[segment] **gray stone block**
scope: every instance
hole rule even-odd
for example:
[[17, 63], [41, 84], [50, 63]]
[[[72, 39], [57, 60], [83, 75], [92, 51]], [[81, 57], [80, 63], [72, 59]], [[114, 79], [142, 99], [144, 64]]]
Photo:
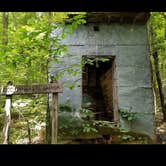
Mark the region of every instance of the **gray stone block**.
[[121, 67], [125, 66], [123, 67], [131, 66], [135, 67], [136, 66], [144, 68], [146, 67], [148, 68], [150, 67], [149, 56], [149, 50], [147, 45], [137, 45], [135, 46], [117, 46], [115, 54], [116, 56], [116, 65], [120, 67]]
[[152, 91], [150, 87], [149, 88], [137, 87], [118, 87], [118, 102], [119, 108], [125, 108], [129, 110], [130, 108], [131, 106], [132, 108], [131, 112], [153, 112], [153, 95]]
[[121, 25], [112, 23], [112, 24], [107, 25], [103, 24], [100, 24], [98, 25], [100, 30], [98, 31], [94, 31], [93, 28], [94, 24], [89, 24], [88, 26], [82, 25], [80, 25], [78, 29], [74, 31], [75, 32], [71, 35], [73, 36], [69, 35], [62, 41], [63, 44], [70, 45], [116, 45], [142, 45], [147, 44], [147, 37], [146, 25], [136, 25], [125, 24]]
[[120, 86], [139, 86], [137, 87], [151, 86], [151, 74], [150, 69], [146, 67], [144, 68], [139, 67], [135, 66], [121, 67], [120, 66], [115, 69], [117, 69], [116, 73], [117, 85]]

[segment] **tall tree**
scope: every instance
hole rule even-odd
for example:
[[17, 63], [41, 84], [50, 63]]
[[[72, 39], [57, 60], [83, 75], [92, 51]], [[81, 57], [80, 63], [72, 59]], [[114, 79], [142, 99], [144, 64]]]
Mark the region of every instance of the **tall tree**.
[[166, 40], [165, 36], [166, 32], [166, 26], [165, 28], [166, 22], [166, 20], [165, 13], [161, 12], [157, 12], [153, 13], [152, 11], [149, 27], [149, 30], [151, 46], [151, 54], [153, 58], [153, 60], [154, 72], [156, 76], [154, 80], [154, 84], [157, 83], [159, 96], [161, 108], [161, 110], [163, 114], [163, 121], [166, 121], [166, 101], [165, 103], [166, 98], [164, 90], [165, 84], [163, 83], [165, 71], [165, 67], [164, 67], [166, 64], [165, 60], [166, 46]]
[[3, 12], [2, 15], [2, 43], [5, 45], [7, 45], [8, 41], [8, 13], [7, 12]]

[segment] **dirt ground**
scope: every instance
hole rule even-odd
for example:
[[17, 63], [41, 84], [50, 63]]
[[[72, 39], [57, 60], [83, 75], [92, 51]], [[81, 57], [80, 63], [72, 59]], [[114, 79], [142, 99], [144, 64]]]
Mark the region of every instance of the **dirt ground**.
[[155, 115], [156, 121], [156, 130], [157, 142], [155, 143], [160, 144], [166, 144], [166, 122], [162, 122], [162, 113], [160, 112], [156, 112], [156, 117]]

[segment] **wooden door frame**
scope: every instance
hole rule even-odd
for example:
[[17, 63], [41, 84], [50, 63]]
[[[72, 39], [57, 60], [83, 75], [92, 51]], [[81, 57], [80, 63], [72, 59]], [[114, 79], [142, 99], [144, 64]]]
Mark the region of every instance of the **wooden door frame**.
[[[112, 74], [113, 84], [112, 83], [113, 89], [112, 87], [113, 91], [113, 121], [115, 122], [119, 122], [118, 104], [117, 86], [116, 75], [116, 56], [114, 55], [82, 55], [82, 59], [85, 58], [108, 58], [112, 59], [112, 72], [113, 70]], [[83, 80], [84, 82], [83, 77], [84, 66], [82, 66], [82, 86], [81, 86], [82, 102], [81, 102], [83, 105]]]

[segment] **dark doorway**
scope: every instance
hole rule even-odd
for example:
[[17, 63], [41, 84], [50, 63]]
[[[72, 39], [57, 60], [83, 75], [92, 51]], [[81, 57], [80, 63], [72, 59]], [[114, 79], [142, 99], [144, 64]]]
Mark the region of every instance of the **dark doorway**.
[[114, 121], [114, 83], [114, 57], [112, 56], [83, 56], [84, 68], [83, 66], [82, 81], [83, 79], [82, 86], [82, 104], [84, 108], [87, 108], [91, 110], [95, 113], [95, 119], [98, 120], [103, 120]]

